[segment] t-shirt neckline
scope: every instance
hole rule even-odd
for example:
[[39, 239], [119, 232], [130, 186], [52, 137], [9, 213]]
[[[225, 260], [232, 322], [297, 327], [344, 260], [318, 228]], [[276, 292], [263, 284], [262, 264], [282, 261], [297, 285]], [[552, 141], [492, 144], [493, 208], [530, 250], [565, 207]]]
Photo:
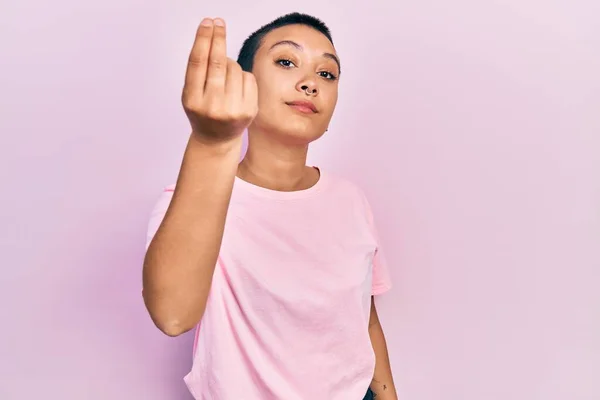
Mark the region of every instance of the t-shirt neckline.
[[246, 181], [240, 178], [236, 174], [235, 179], [235, 185], [246, 191], [258, 196], [274, 199], [283, 200], [305, 198], [320, 192], [325, 184], [325, 177], [321, 168], [316, 167], [312, 166], [319, 171], [319, 178], [315, 184], [308, 188], [294, 191], [280, 191], [259, 186]]

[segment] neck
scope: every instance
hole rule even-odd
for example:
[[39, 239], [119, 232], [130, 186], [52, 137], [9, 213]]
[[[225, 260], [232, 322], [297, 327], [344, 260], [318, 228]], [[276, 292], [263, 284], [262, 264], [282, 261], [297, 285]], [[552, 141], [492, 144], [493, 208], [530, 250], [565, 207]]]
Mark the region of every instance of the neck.
[[314, 185], [318, 177], [318, 172], [313, 168], [306, 167], [308, 144], [292, 146], [278, 142], [259, 134], [251, 133], [248, 139], [248, 148], [245, 156], [239, 165], [237, 176], [250, 183], [273, 190], [286, 191], [302, 190]]

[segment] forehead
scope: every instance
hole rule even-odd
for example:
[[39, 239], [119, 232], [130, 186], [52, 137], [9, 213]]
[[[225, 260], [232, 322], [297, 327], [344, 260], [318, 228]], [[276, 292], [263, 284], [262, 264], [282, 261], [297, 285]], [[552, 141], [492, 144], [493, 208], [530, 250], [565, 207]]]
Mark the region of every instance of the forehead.
[[272, 45], [281, 41], [292, 41], [297, 43], [305, 49], [305, 51], [311, 51], [321, 53], [331, 53], [337, 55], [337, 54], [333, 45], [326, 36], [314, 28], [305, 25], [293, 24], [278, 28], [277, 28], [268, 33], [264, 36], [262, 45], [259, 52], [268, 52]]

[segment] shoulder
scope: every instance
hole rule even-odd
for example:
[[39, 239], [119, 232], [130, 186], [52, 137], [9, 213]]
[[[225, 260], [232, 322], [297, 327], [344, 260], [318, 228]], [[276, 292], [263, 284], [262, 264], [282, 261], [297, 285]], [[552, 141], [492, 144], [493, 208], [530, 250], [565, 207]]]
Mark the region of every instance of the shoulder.
[[327, 186], [330, 196], [335, 198], [337, 204], [344, 204], [354, 210], [354, 212], [360, 214], [364, 218], [371, 223], [373, 217], [370, 203], [366, 194], [360, 185], [350, 178], [344, 177], [338, 174], [328, 172], [324, 175], [327, 180]]
[[345, 199], [354, 199], [362, 203], [366, 203], [367, 199], [365, 193], [361, 187], [353, 180], [335, 173], [326, 172], [327, 185], [330, 190], [338, 195], [343, 195]]

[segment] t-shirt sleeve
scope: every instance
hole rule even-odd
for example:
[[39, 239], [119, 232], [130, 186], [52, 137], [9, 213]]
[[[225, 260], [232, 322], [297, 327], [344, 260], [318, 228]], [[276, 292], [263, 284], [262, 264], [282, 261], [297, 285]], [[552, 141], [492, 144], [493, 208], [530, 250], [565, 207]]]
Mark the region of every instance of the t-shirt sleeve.
[[366, 197], [363, 194], [366, 215], [369, 227], [376, 240], [377, 244], [373, 261], [372, 284], [372, 295], [375, 296], [383, 294], [392, 288], [392, 283], [388, 264], [381, 246], [381, 242], [370, 205]]
[[146, 238], [146, 251], [159, 228], [162, 222], [167, 211], [173, 196], [174, 189], [174, 185], [165, 188], [161, 194], [158, 198], [151, 212], [150, 217], [148, 222]]

